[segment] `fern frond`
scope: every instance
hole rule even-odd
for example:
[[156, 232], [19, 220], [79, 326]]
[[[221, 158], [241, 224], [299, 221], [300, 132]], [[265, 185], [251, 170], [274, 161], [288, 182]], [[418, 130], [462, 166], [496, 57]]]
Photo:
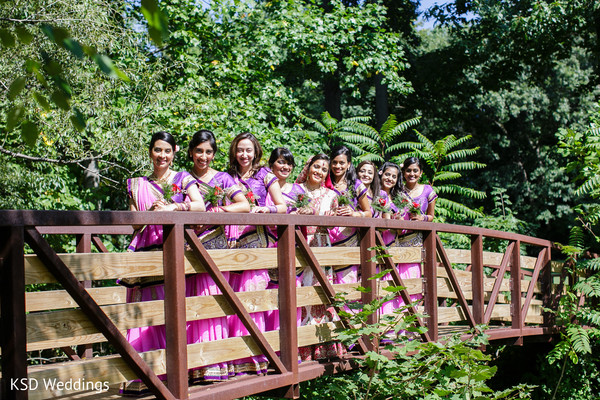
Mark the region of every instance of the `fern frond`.
[[487, 167], [486, 166], [486, 164], [481, 163], [473, 161], [462, 161], [464, 162], [459, 162], [451, 164], [444, 165], [441, 169], [443, 171], [462, 171], [478, 169]]
[[474, 210], [460, 203], [455, 202], [444, 198], [438, 198], [436, 202], [436, 214], [441, 209], [451, 211], [460, 216], [464, 216], [470, 218], [477, 218], [483, 216], [483, 215], [480, 211]]
[[433, 142], [432, 142], [426, 137], [418, 131], [414, 130], [418, 140], [422, 147], [428, 150], [433, 153], [435, 150], [435, 146]]
[[586, 296], [596, 297], [600, 297], [600, 281], [597, 275], [595, 275], [586, 279], [582, 279], [576, 283], [573, 287], [575, 291], [579, 292]]
[[323, 134], [327, 134], [328, 133], [328, 129], [319, 121], [308, 117], [304, 115], [301, 115], [301, 121], [311, 126], [319, 133]]
[[362, 155], [357, 157], [358, 162], [367, 161], [371, 161], [375, 163], [376, 164], [382, 164], [385, 160], [380, 156], [376, 154], [372, 153], [366, 153]]
[[444, 181], [461, 178], [462, 176], [463, 175], [457, 172], [447, 172], [443, 171], [436, 174], [435, 179], [436, 182]]
[[435, 186], [435, 191], [439, 194], [454, 194], [458, 195], [462, 197], [467, 197], [477, 199], [482, 199], [486, 198], [487, 194], [485, 192], [476, 190], [474, 189], [452, 184], [445, 185]]
[[577, 225], [571, 228], [569, 235], [569, 245], [573, 247], [582, 248], [584, 248], [585, 242], [585, 233], [582, 227]]
[[591, 353], [591, 349], [589, 337], [586, 331], [583, 327], [576, 325], [571, 326], [567, 327], [566, 331], [573, 348], [576, 352], [582, 354]]
[[458, 146], [471, 139], [472, 137], [471, 135], [467, 135], [457, 139], [454, 135], [451, 135], [452, 139], [453, 140], [448, 140], [446, 144], [446, 151], [449, 151]]
[[337, 119], [332, 117], [327, 111], [326, 111], [321, 114], [321, 119], [323, 126], [325, 126], [329, 131], [329, 129], [333, 129], [338, 123]]
[[420, 121], [420, 117], [416, 117], [404, 121], [400, 123], [390, 131], [388, 135], [383, 136], [386, 142], [392, 140], [401, 134], [405, 132], [410, 128], [417, 125]]
[[579, 196], [587, 194], [591, 192], [600, 190], [600, 175], [597, 175], [590, 178], [582, 185], [575, 191], [575, 196]]
[[446, 159], [449, 161], [454, 161], [452, 160], [463, 158], [474, 155], [478, 152], [480, 148], [478, 147], [474, 147], [476, 148], [466, 149], [461, 149], [446, 153]]
[[396, 116], [394, 114], [390, 114], [387, 119], [382, 126], [380, 131], [380, 135], [382, 138], [386, 138], [389, 132], [393, 130], [398, 124]]
[[592, 258], [594, 259], [582, 260], [579, 262], [581, 263], [583, 268], [593, 271], [600, 271], [600, 258]]
[[341, 133], [339, 137], [343, 139], [344, 141], [364, 146], [376, 146], [377, 142], [367, 137], [361, 135], [345, 133], [346, 132], [342, 133]]

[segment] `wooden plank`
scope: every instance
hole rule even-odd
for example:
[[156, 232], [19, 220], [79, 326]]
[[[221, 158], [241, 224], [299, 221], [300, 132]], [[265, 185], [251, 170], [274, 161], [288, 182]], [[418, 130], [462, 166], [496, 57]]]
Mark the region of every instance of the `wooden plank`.
[[[117, 383], [135, 379], [136, 377], [119, 356], [105, 356], [86, 360], [29, 367], [28, 372], [30, 377], [43, 382], [43, 380], [56, 380], [65, 382], [74, 377], [91, 382], [105, 382], [111, 385]], [[259, 348], [249, 336], [243, 336], [208, 342], [195, 344], [187, 346], [188, 360], [188, 368], [207, 365], [222, 361], [228, 361], [260, 354]], [[341, 326], [340, 322], [298, 327], [298, 345], [303, 346], [330, 341], [335, 337], [334, 328]], [[140, 353], [141, 358], [159, 375], [166, 372], [165, 350], [156, 350]], [[278, 331], [265, 332], [265, 337], [276, 352], [280, 350]], [[49, 397], [47, 391], [43, 390], [29, 392], [32, 399], [44, 399]], [[68, 394], [68, 391], [55, 391], [51, 395], [56, 396]]]
[[[471, 272], [455, 269], [453, 269], [455, 275], [461, 282], [463, 284], [471, 285]], [[495, 278], [484, 278], [484, 287], [486, 292], [493, 289], [493, 282], [495, 282]], [[448, 275], [443, 267], [437, 267], [437, 276], [439, 277], [448, 278]], [[528, 290], [530, 282], [529, 280], [523, 279], [521, 282], [521, 288], [524, 293]], [[534, 289], [534, 293], [538, 294], [541, 293], [541, 285], [538, 283], [536, 283]], [[504, 281], [501, 287], [501, 291], [509, 291], [510, 287], [505, 285]], [[490, 281], [492, 285], [490, 288]]]
[[[451, 263], [464, 264], [471, 265], [471, 250], [455, 249], [446, 249], [446, 251]], [[483, 254], [483, 262], [484, 266], [499, 266], [502, 260], [503, 253], [488, 252], [484, 251]], [[521, 268], [533, 269], [536, 261], [536, 257], [521, 256]]]
[[[438, 319], [439, 323], [445, 323], [465, 321], [466, 322], [465, 316], [460, 307], [438, 307]], [[492, 313], [491, 320], [510, 322], [511, 318], [510, 304], [499, 304], [494, 307], [494, 309]], [[531, 305], [525, 322], [531, 324], [540, 324], [543, 322], [541, 305]]]
[[[51, 310], [55, 310], [78, 307], [76, 303], [68, 293], [64, 290], [52, 290], [54, 291], [30, 292], [26, 293], [26, 311], [31, 312]], [[109, 286], [111, 287], [87, 288], [85, 289], [92, 297], [98, 305], [121, 304], [126, 302], [127, 289], [122, 286]]]

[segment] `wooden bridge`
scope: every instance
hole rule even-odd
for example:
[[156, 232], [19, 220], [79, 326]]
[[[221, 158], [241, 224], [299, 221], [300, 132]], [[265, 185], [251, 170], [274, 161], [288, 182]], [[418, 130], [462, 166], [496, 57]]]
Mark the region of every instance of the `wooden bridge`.
[[[73, 379], [102, 384], [98, 398], [118, 398], [118, 384], [140, 378], [158, 399], [229, 399], [266, 392], [291, 399], [299, 395], [299, 382], [352, 368], [352, 359], [360, 354], [352, 351], [342, 359], [298, 363], [298, 347], [331, 341], [336, 323], [296, 327], [296, 307], [330, 303], [336, 292], [349, 292], [349, 298], [369, 302], [376, 297], [377, 281], [367, 279], [378, 271], [372, 248], [380, 243], [379, 229], [409, 229], [423, 232], [424, 248], [389, 248], [392, 258], [383, 258], [382, 263], [422, 262], [423, 278], [403, 280], [394, 272], [393, 283], [408, 288], [400, 293], [407, 303], [410, 294], [423, 293], [423, 301], [416, 311], [427, 315], [421, 322], [429, 329], [422, 339], [436, 341], [447, 332], [482, 323], [488, 324], [490, 339], [519, 344], [528, 339], [548, 339], [554, 332], [551, 316], [541, 310], [554, 304], [551, 252], [552, 243], [538, 238], [466, 226], [394, 220], [259, 214], [128, 212], [0, 211], [1, 365], [3, 399], [95, 398], [93, 389], [79, 393], [63, 383]], [[278, 226], [278, 248], [264, 249], [206, 250], [198, 241], [189, 224], [254, 225]], [[245, 376], [207, 385], [188, 385], [188, 369], [263, 353], [269, 360], [269, 373], [261, 376]], [[237, 314], [250, 332], [248, 336], [188, 345], [186, 341], [186, 321]], [[133, 225], [164, 225], [164, 251], [133, 253], [109, 252], [98, 235], [131, 235]], [[297, 228], [301, 226], [352, 226], [360, 229], [360, 247], [310, 248]], [[221, 272], [277, 267], [279, 274], [279, 290], [234, 293]], [[114, 284], [115, 278], [165, 275], [165, 300], [126, 303], [126, 289]], [[129, 328], [166, 324], [166, 349], [137, 353], [123, 336]], [[185, 298], [185, 274], [208, 272], [224, 294]], [[351, 285], [330, 285], [319, 266], [336, 266], [361, 264], [362, 282]], [[259, 332], [248, 312], [280, 310], [280, 331]], [[76, 235], [76, 253], [57, 254], [47, 240], [53, 234]], [[69, 360], [50, 363], [32, 363], [31, 356], [46, 349], [60, 349]], [[296, 267], [312, 268], [321, 286], [296, 287]], [[440, 237], [444, 232], [465, 236], [471, 250], [446, 249]], [[113, 355], [93, 356], [91, 345], [108, 341], [115, 351]], [[484, 242], [492, 240], [505, 242], [504, 253], [483, 252]], [[59, 283], [57, 290], [31, 292], [26, 288], [43, 283]], [[47, 390], [43, 382], [64, 382]], [[354, 290], [359, 285], [372, 289], [367, 293]], [[169, 376], [166, 385], [156, 376], [163, 374]], [[186, 242], [192, 251], [185, 251]]]

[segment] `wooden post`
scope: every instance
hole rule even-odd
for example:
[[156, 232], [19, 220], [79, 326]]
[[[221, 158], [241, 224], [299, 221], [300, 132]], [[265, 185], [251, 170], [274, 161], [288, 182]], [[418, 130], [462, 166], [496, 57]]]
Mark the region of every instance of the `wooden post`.
[[516, 240], [514, 245], [512, 258], [511, 261], [511, 309], [512, 329], [519, 330], [519, 334], [516, 339], [515, 344], [521, 345], [523, 341], [522, 336], [523, 322], [521, 310], [521, 278], [520, 255], [520, 240]]
[[10, 400], [28, 400], [27, 381], [26, 326], [25, 311], [24, 239], [23, 226], [13, 226], [0, 228], [0, 244], [5, 244], [0, 250], [0, 289], [2, 327], [0, 334], [2, 381], [0, 392], [0, 398]]
[[[76, 253], [91, 253], [91, 246], [92, 236], [89, 232], [84, 234], [76, 234]], [[77, 346], [77, 354], [79, 358], [93, 358], [93, 349], [91, 344], [86, 344]], [[81, 282], [84, 288], [92, 288], [92, 280], [87, 280]]]
[[484, 280], [483, 263], [483, 239], [482, 235], [473, 235], [471, 238], [471, 261], [472, 283], [472, 311], [474, 320], [476, 324], [480, 324], [484, 323], [484, 288], [483, 284]]
[[[362, 228], [360, 231], [360, 253], [361, 265], [359, 269], [359, 272], [361, 276], [361, 286], [368, 290], [365, 292], [361, 293], [361, 300], [363, 304], [368, 304], [377, 298], [377, 281], [369, 278], [376, 274], [376, 263], [372, 259], [375, 255], [375, 250], [369, 250], [376, 245], [375, 236], [375, 230], [372, 226], [368, 228]], [[378, 315], [374, 313], [368, 317], [367, 322], [369, 324], [376, 324]], [[371, 347], [376, 348], [379, 343], [368, 342]]]
[[165, 288], [165, 298], [164, 302], [165, 314], [167, 386], [176, 399], [188, 399], [187, 345], [185, 297], [185, 285], [184, 242], [183, 225], [163, 225], [164, 234], [163, 257]]
[[437, 294], [437, 269], [436, 246], [436, 231], [432, 230], [423, 232], [424, 238], [423, 242], [424, 250], [424, 254], [423, 258], [424, 262], [424, 308], [427, 315], [427, 325], [429, 335], [432, 341], [438, 341], [438, 317]]
[[282, 394], [282, 397], [289, 398], [299, 398], [298, 371], [298, 347], [297, 314], [296, 279], [295, 250], [295, 226], [291, 224], [289, 225], [278, 225], [278, 232], [277, 254], [279, 278], [278, 303], [280, 323], [279, 337], [281, 360], [287, 371], [292, 373], [294, 383], [288, 387], [286, 392]]

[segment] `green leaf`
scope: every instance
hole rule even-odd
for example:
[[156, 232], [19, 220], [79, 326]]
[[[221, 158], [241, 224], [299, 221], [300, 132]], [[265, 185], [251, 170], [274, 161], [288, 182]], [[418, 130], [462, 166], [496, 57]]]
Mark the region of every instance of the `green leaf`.
[[15, 45], [15, 38], [11, 32], [6, 29], [0, 29], [0, 40], [5, 47], [14, 47]]
[[75, 114], [70, 117], [70, 119], [73, 125], [77, 131], [82, 132], [85, 130], [86, 126], [86, 120], [83, 114], [76, 108], [74, 108], [73, 113]]
[[26, 77], [22, 76], [15, 79], [11, 84], [9, 88], [7, 96], [9, 100], [13, 101], [19, 94], [23, 89], [25, 87], [26, 81]]
[[51, 100], [60, 108], [65, 111], [68, 111], [70, 108], [69, 99], [67, 95], [66, 95], [62, 92], [58, 90], [55, 90], [51, 95]]
[[148, 32], [153, 42], [158, 46], [162, 46], [163, 42], [168, 39], [168, 22], [163, 12], [159, 9], [157, 0], [142, 0], [141, 5], [141, 10], [148, 23]]
[[34, 147], [36, 142], [39, 135], [39, 131], [36, 124], [30, 121], [25, 121], [21, 126], [21, 135], [23, 139], [29, 147]]
[[51, 108], [49, 103], [45, 96], [38, 92], [33, 92], [33, 97], [38, 104], [46, 111], [50, 111]]
[[71, 38], [66, 38], [63, 42], [63, 47], [70, 52], [79, 59], [82, 59], [84, 54], [83, 49], [79, 42]]
[[20, 41], [25, 44], [30, 44], [33, 39], [33, 35], [24, 27], [17, 27], [15, 30]]
[[23, 106], [19, 105], [18, 105], [9, 110], [7, 114], [7, 119], [6, 130], [9, 131], [13, 130], [20, 122], [24, 114], [24, 110]]

